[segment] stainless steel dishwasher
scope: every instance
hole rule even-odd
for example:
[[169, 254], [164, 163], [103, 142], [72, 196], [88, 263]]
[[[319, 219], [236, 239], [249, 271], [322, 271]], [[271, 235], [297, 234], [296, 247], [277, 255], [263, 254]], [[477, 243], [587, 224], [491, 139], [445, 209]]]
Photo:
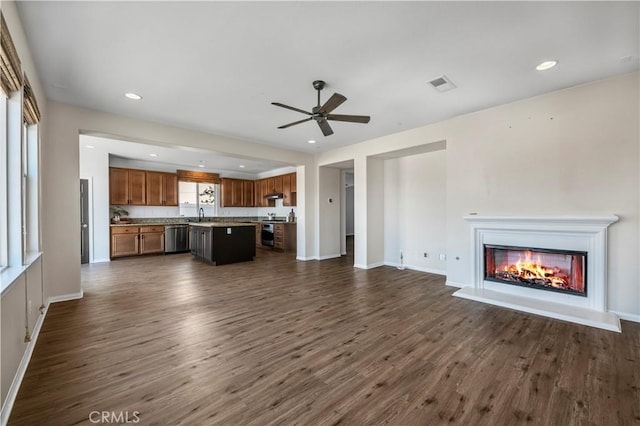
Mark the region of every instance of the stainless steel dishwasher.
[[174, 225], [165, 225], [165, 253], [177, 253], [189, 251], [188, 238], [188, 225], [184, 224], [178, 224]]

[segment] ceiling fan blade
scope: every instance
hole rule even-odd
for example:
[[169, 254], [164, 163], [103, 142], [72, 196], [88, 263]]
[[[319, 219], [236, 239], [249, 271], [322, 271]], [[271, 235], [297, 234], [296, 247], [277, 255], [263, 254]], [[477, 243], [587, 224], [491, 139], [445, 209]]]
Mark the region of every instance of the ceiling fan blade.
[[320, 109], [319, 111], [325, 113], [329, 113], [340, 105], [348, 99], [346, 97], [338, 93], [334, 93], [325, 103]]
[[352, 115], [342, 115], [330, 114], [326, 116], [327, 120], [339, 121], [359, 123], [368, 123], [370, 120], [370, 116]]
[[290, 106], [280, 103], [276, 102], [272, 102], [272, 105], [278, 106], [284, 108], [302, 113], [308, 115], [312, 115], [312, 113], [310, 112], [305, 111], [301, 109]]
[[329, 124], [326, 120], [321, 120], [317, 122], [324, 136], [328, 136], [332, 134], [333, 134], [333, 130], [331, 128]]
[[301, 123], [309, 121], [313, 119], [313, 117], [309, 117], [309, 118], [304, 119], [294, 122], [283, 125], [278, 127], [278, 129], [282, 129], [290, 127]]

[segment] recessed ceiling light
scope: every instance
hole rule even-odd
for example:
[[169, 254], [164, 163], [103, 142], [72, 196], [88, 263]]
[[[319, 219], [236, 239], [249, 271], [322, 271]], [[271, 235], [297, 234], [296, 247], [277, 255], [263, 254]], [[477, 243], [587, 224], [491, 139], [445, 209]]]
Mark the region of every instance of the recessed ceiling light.
[[142, 98], [143, 97], [135, 93], [129, 92], [127, 93], [125, 93], [125, 97], [126, 97], [133, 100], [141, 100]]
[[206, 166], [203, 164], [199, 164], [198, 167], [203, 168]]
[[157, 157], [158, 155], [154, 153], [150, 153], [152, 154], [149, 154], [149, 156], [153, 157]]
[[314, 144], [317, 142], [314, 140], [308, 140], [308, 143], [310, 144]]
[[541, 71], [550, 69], [557, 65], [558, 61], [554, 60], [548, 60], [550, 61], [545, 61], [536, 66], [536, 70]]
[[92, 145], [86, 145], [85, 147], [90, 149], [94, 149], [95, 147]]
[[241, 168], [245, 168], [245, 165], [242, 164], [238, 166]]

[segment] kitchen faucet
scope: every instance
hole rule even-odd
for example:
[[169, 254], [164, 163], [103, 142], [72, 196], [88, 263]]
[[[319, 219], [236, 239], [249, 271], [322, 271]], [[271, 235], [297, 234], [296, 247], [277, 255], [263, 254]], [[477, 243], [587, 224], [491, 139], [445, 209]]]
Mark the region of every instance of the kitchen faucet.
[[204, 211], [202, 207], [199, 209], [198, 222], [201, 222], [204, 217]]

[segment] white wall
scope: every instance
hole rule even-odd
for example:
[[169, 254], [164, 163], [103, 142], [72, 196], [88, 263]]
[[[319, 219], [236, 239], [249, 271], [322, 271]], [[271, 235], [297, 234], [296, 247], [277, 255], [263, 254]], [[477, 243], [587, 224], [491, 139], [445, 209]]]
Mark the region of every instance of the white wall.
[[[80, 151], [79, 158], [79, 173], [80, 179], [87, 179], [89, 184], [89, 233], [90, 263], [110, 261], [109, 244], [109, 225], [110, 221], [109, 200], [109, 153], [101, 144], [93, 143], [97, 138], [81, 135], [79, 141]], [[85, 148], [86, 144], [95, 145], [94, 149]]]
[[319, 154], [317, 164], [322, 165], [355, 159], [356, 205], [356, 248], [359, 248], [359, 223], [367, 219], [367, 209], [362, 206], [359, 187], [368, 183], [359, 177], [358, 171], [367, 157], [446, 140], [446, 223], [447, 281], [453, 285], [471, 285], [470, 230], [463, 217], [471, 212], [486, 215], [590, 215], [617, 214], [621, 219], [609, 229], [609, 309], [640, 321], [639, 246], [640, 163], [639, 122], [639, 73], [633, 73], [559, 91], [466, 115], [430, 125]]
[[384, 264], [384, 208], [385, 202], [384, 179], [384, 160], [379, 158], [367, 157], [367, 193], [366, 197], [367, 201], [367, 268], [378, 266]]
[[[385, 264], [396, 266], [400, 263], [400, 252], [403, 253], [405, 267], [445, 275], [445, 261], [440, 260], [439, 255], [446, 253], [446, 151], [442, 150], [427, 153], [385, 160], [384, 170], [385, 206], [384, 226], [385, 230]], [[428, 258], [423, 257], [426, 251]]]
[[354, 234], [354, 186], [349, 186], [345, 188], [345, 219], [346, 221], [345, 232], [348, 237]]
[[319, 216], [318, 222], [319, 226], [318, 235], [322, 236], [319, 240], [320, 245], [318, 251], [320, 259], [327, 259], [341, 256], [341, 223], [340, 219], [341, 201], [341, 170], [336, 168], [328, 167], [319, 167], [319, 173], [318, 184], [319, 204], [318, 202]]

